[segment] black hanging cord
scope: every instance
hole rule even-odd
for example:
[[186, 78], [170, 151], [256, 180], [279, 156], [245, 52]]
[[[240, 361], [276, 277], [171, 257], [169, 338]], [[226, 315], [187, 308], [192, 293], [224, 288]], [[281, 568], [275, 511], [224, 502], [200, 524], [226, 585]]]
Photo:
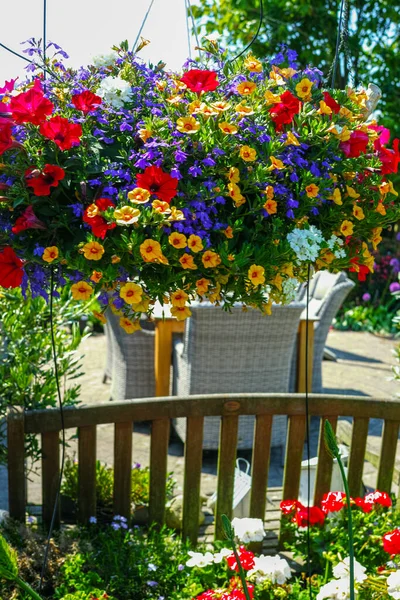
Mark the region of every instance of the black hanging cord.
[[50, 542], [53, 531], [58, 508], [62, 480], [64, 468], [66, 439], [65, 430], [64, 414], [62, 397], [60, 388], [57, 358], [57, 352], [54, 331], [53, 295], [55, 291], [54, 280], [54, 265], [51, 266], [50, 285], [50, 299], [49, 303], [50, 317], [50, 326], [52, 350], [56, 385], [60, 414], [62, 437], [61, 464], [60, 473], [50, 527], [48, 533], [40, 580], [39, 591], [41, 593], [49, 554], [50, 546]]
[[345, 4], [345, 0], [341, 0], [339, 20], [336, 43], [335, 54], [332, 70], [332, 74], [331, 87], [334, 88], [336, 79], [337, 69], [339, 61], [339, 53], [341, 45], [341, 41], [343, 22], [344, 8]]
[[306, 302], [306, 327], [305, 342], [306, 346], [305, 353], [305, 408], [306, 430], [307, 471], [307, 566], [308, 584], [310, 599], [312, 599], [312, 594], [311, 577], [312, 573], [311, 566], [311, 546], [310, 523], [311, 486], [311, 472], [310, 463], [311, 455], [310, 444], [309, 401], [309, 356], [308, 352], [309, 346], [309, 315], [310, 287], [310, 276], [311, 268], [308, 264], [307, 271]]
[[[43, 59], [44, 67], [46, 67], [46, 57], [47, 35], [47, 0], [43, 0]], [[44, 68], [43, 73], [44, 79], [46, 79], [46, 71]]]
[[1, 47], [12, 54], [20, 58], [29, 63], [33, 62], [32, 61], [26, 57], [21, 54], [18, 53], [7, 46], [0, 42], [0, 47]]
[[255, 34], [249, 44], [237, 55], [232, 59], [228, 62], [234, 62], [246, 52], [252, 45], [256, 40], [258, 36], [262, 26], [264, 15], [264, 11], [263, 0], [260, 0], [260, 11], [259, 22], [257, 30]]

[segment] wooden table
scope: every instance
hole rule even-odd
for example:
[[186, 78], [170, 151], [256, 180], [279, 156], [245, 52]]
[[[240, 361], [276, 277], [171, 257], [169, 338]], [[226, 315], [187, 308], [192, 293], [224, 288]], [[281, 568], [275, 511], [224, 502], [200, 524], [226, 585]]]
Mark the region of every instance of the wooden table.
[[[154, 316], [156, 325], [155, 336], [155, 370], [156, 396], [168, 396], [170, 388], [170, 373], [172, 349], [172, 339], [173, 333], [183, 333], [185, 328], [185, 321], [179, 321], [171, 315], [169, 305], [156, 304], [154, 311]], [[312, 377], [314, 334], [314, 324], [319, 318], [314, 316], [309, 316], [308, 323], [305, 316], [302, 316], [299, 323], [298, 336], [297, 377], [296, 391], [303, 394], [306, 390], [306, 369], [307, 341], [308, 343], [308, 362], [307, 366], [308, 382], [308, 391], [311, 392], [312, 386]]]

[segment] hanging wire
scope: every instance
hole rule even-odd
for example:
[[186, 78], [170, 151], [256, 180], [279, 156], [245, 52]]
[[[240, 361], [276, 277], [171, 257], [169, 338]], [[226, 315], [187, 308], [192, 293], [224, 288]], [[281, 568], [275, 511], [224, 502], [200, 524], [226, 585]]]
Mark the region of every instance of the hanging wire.
[[7, 46], [0, 42], [0, 47], [1, 47], [12, 54], [16, 56], [29, 63], [32, 63], [32, 61], [26, 57], [21, 54], [18, 53]]
[[132, 52], [135, 52], [135, 50], [141, 34], [146, 23], [148, 17], [153, 6], [154, 2], [154, 0], [150, 0], [150, 3], [143, 19], [141, 25], [134, 43], [132, 47]]
[[191, 41], [190, 30], [189, 19], [188, 0], [185, 0], [185, 9], [186, 29], [187, 33], [188, 51], [188, 55], [190, 59], [192, 59], [191, 46]]
[[343, 40], [342, 41], [342, 36], [343, 18], [344, 12], [345, 0], [341, 0], [339, 20], [336, 43], [335, 54], [334, 61], [332, 67], [332, 74], [331, 87], [334, 88], [336, 79], [337, 69], [339, 61], [339, 55]]
[[191, 5], [191, 1], [189, 0], [185, 0], [188, 13], [190, 16], [192, 23], [193, 32], [195, 37], [196, 43], [197, 48], [199, 53], [200, 59], [202, 58], [202, 53], [200, 49], [200, 44], [198, 32], [196, 23], [194, 17]]
[[306, 430], [307, 473], [307, 566], [308, 584], [310, 599], [312, 599], [312, 592], [311, 577], [312, 573], [311, 568], [311, 544], [310, 521], [311, 487], [311, 469], [310, 462], [311, 458], [310, 441], [309, 403], [309, 356], [308, 352], [309, 348], [309, 312], [310, 290], [310, 280], [311, 268], [308, 264], [307, 271], [306, 302], [306, 327], [305, 342], [306, 346], [305, 357], [305, 408]]
[[264, 16], [264, 11], [263, 0], [260, 0], [260, 13], [258, 27], [256, 32], [249, 44], [237, 55], [232, 59], [228, 62], [234, 62], [246, 52], [252, 45], [256, 40], [258, 37], [263, 22]]
[[[45, 68], [46, 66], [46, 57], [47, 35], [47, 0], [43, 0], [43, 62]], [[46, 71], [44, 67], [43, 72], [43, 76], [45, 80], [46, 78]]]

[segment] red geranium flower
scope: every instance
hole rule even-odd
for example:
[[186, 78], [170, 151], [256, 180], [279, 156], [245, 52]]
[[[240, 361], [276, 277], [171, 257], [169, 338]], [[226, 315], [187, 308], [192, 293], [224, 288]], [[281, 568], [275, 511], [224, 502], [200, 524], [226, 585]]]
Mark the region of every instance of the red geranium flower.
[[101, 97], [98, 96], [88, 90], [86, 90], [81, 93], [73, 96], [72, 101], [76, 109], [80, 110], [86, 114], [96, 109], [100, 105], [102, 101]]
[[395, 139], [393, 143], [393, 149], [386, 148], [382, 146], [379, 150], [379, 158], [382, 164], [381, 173], [384, 174], [397, 173], [400, 160], [399, 143], [399, 139]]
[[326, 104], [335, 114], [339, 113], [341, 107], [340, 106], [329, 93], [330, 92], [323, 92], [324, 100]]
[[213, 71], [196, 69], [193, 69], [186, 72], [180, 80], [192, 91], [198, 93], [209, 91], [214, 91], [218, 87], [219, 83], [217, 79], [217, 73]]
[[37, 218], [33, 211], [33, 206], [29, 205], [25, 210], [20, 217], [17, 218], [15, 224], [12, 228], [12, 233], [16, 234], [27, 229], [46, 229], [45, 225], [41, 220]]
[[[226, 596], [227, 599], [234, 600], [246, 600], [246, 596], [243, 590], [241, 589], [235, 588], [229, 592]], [[247, 587], [249, 594], [250, 598], [253, 598], [254, 594], [254, 585], [249, 583], [247, 583]]]
[[[253, 568], [255, 563], [254, 560], [254, 553], [250, 551], [246, 550], [244, 546], [240, 546], [238, 553], [240, 562], [244, 570], [249, 570]], [[239, 572], [239, 567], [236, 560], [234, 553], [226, 558], [228, 565], [230, 569]]]
[[383, 550], [391, 555], [395, 555], [400, 553], [400, 529], [396, 529], [383, 535]]
[[177, 193], [178, 179], [172, 177], [167, 173], [163, 171], [160, 167], [154, 166], [146, 167], [145, 171], [137, 176], [137, 186], [147, 190], [161, 200], [168, 203], [175, 197]]
[[4, 153], [7, 150], [12, 147], [13, 143], [12, 136], [11, 138], [12, 127], [11, 123], [5, 119], [0, 119], [0, 155]]
[[347, 495], [343, 492], [337, 491], [339, 492], [330, 492], [324, 495], [321, 502], [321, 508], [324, 514], [328, 514], [330, 512], [337, 512], [343, 509], [345, 500]]
[[354, 500], [354, 502], [357, 506], [363, 510], [363, 512], [368, 513], [372, 511], [373, 505], [371, 502], [367, 503], [364, 501], [364, 498], [358, 497], [357, 496]]
[[310, 526], [317, 525], [323, 525], [325, 518], [324, 512], [320, 508], [316, 506], [310, 507], [303, 507], [302, 509], [298, 510], [295, 517], [295, 521], [299, 527], [305, 527], [309, 524]]
[[42, 171], [38, 171], [36, 168], [32, 167], [25, 172], [25, 176], [28, 187], [32, 187], [34, 195], [39, 196], [49, 196], [51, 187], [57, 187], [59, 182], [65, 177], [65, 172], [62, 168], [55, 165], [46, 164]]
[[361, 131], [353, 131], [350, 136], [349, 140], [345, 142], [341, 142], [340, 145], [341, 150], [342, 150], [347, 158], [353, 158], [359, 157], [361, 153], [365, 153], [366, 152], [369, 139], [368, 134]]
[[393, 505], [390, 497], [388, 493], [377, 490], [368, 494], [364, 498], [364, 502], [373, 505], [378, 504], [385, 507], [389, 507]]
[[62, 151], [68, 150], [74, 146], [79, 145], [82, 134], [82, 128], [80, 124], [71, 122], [67, 119], [60, 116], [56, 116], [43, 123], [40, 127], [40, 133], [46, 137], [54, 141]]
[[280, 504], [280, 508], [281, 512], [285, 515], [289, 515], [295, 512], [297, 509], [304, 508], [304, 507], [299, 501], [295, 500], [282, 500]]
[[15, 288], [21, 285], [24, 272], [22, 268], [23, 263], [16, 255], [14, 251], [11, 247], [5, 247], [3, 251], [0, 252], [0, 286], [7, 288]]
[[276, 131], [281, 131], [283, 125], [291, 123], [295, 114], [299, 113], [301, 106], [301, 102], [289, 91], [285, 91], [280, 97], [280, 102], [276, 104], [271, 108], [269, 110], [271, 117], [274, 122], [276, 126]]
[[12, 97], [8, 106], [16, 123], [23, 123], [28, 122], [38, 126], [45, 120], [46, 116], [50, 115], [53, 111], [54, 106], [51, 101], [46, 98], [43, 93], [40, 80], [36, 79], [33, 87], [27, 91], [21, 93], [16, 96]]

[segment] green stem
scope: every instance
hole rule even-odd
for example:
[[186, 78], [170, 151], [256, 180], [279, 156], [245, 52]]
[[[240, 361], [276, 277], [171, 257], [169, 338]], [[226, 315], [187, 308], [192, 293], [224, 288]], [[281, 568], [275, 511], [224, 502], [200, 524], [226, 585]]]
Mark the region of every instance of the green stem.
[[251, 600], [249, 592], [247, 585], [245, 573], [243, 567], [242, 567], [239, 555], [237, 551], [235, 543], [233, 538], [231, 538], [230, 541], [231, 542], [236, 561], [237, 564], [239, 569], [239, 574], [242, 584], [244, 595], [245, 593], [246, 600]]
[[354, 554], [353, 533], [352, 512], [350, 498], [350, 493], [347, 478], [345, 473], [343, 464], [339, 453], [337, 456], [337, 460], [340, 470], [345, 490], [346, 496], [346, 500], [348, 520], [348, 527], [349, 549], [349, 560], [350, 582], [350, 600], [355, 600], [355, 594], [354, 563]]
[[325, 570], [323, 583], [326, 584], [328, 582], [329, 572], [330, 561], [327, 559], [326, 558]]
[[26, 592], [28, 593], [33, 600], [43, 600], [41, 596], [31, 588], [31, 586], [24, 581], [19, 577], [17, 576], [15, 579], [15, 583]]

